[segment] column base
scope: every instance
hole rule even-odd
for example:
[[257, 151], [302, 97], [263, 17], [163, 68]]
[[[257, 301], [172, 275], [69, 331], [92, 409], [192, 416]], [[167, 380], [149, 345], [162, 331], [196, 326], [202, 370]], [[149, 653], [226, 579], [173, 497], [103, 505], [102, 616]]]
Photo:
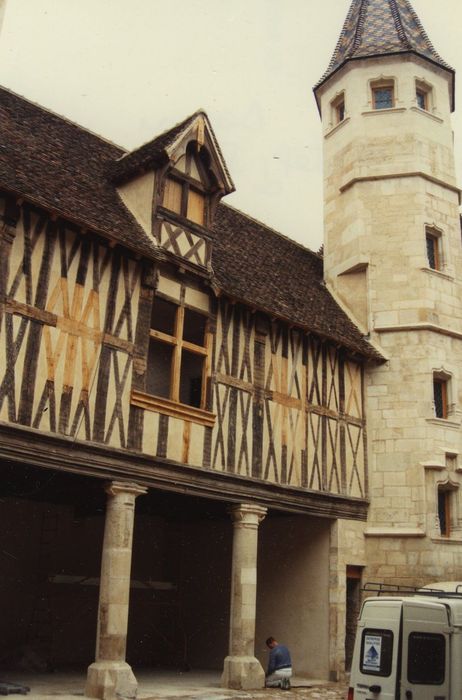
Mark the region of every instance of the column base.
[[96, 661], [88, 667], [85, 691], [85, 695], [89, 697], [98, 698], [102, 700], [115, 700], [120, 697], [125, 698], [136, 698], [137, 690], [137, 681], [129, 664], [122, 661]]
[[265, 684], [265, 674], [259, 661], [254, 656], [227, 656], [224, 662], [224, 668], [221, 680], [222, 687], [240, 690], [262, 689]]

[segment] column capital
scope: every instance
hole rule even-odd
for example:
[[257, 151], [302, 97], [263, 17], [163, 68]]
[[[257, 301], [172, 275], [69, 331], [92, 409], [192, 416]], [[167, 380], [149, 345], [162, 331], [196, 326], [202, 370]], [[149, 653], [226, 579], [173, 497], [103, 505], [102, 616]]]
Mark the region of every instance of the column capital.
[[238, 504], [230, 507], [228, 511], [231, 516], [234, 526], [235, 527], [254, 528], [256, 529], [267, 513], [267, 508], [253, 504]]
[[125, 494], [134, 496], [136, 498], [137, 496], [146, 494], [148, 490], [146, 487], [141, 486], [134, 482], [113, 481], [105, 484], [105, 490], [108, 495], [113, 496]]

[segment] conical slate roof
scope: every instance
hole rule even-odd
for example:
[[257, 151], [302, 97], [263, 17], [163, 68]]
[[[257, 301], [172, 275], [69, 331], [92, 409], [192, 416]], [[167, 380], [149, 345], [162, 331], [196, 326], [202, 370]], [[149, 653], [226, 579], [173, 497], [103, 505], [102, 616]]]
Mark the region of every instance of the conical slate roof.
[[407, 0], [353, 0], [346, 19], [338, 42], [327, 70], [315, 87], [316, 89], [349, 60], [400, 53], [414, 53], [452, 72], [454, 71], [435, 50], [417, 15]]

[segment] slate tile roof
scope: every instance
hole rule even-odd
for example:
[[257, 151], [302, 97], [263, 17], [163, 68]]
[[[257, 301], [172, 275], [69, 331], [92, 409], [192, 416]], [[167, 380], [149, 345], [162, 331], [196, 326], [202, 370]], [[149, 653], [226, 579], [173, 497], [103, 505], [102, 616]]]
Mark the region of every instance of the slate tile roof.
[[417, 15], [407, 0], [353, 0], [332, 58], [327, 69], [315, 89], [323, 83], [348, 60], [396, 53], [413, 52], [452, 72], [454, 71], [441, 57], [434, 48]]
[[148, 256], [156, 255], [155, 246], [132, 216], [105, 175], [106, 163], [116, 160], [124, 151], [99, 137], [5, 89], [0, 88], [0, 185], [9, 191], [22, 196], [32, 202], [85, 227], [92, 229], [129, 246]]
[[[138, 224], [123, 203], [107, 174], [124, 153], [122, 149], [68, 121], [0, 87], [0, 187], [64, 218], [112, 239], [150, 259], [161, 257], [153, 241]], [[337, 304], [322, 282], [322, 257], [228, 206], [220, 205], [214, 227], [216, 234], [212, 259], [215, 283], [225, 294], [338, 343], [363, 356], [376, 360], [382, 359]], [[146, 146], [164, 144], [184, 127], [187, 120]]]
[[234, 298], [313, 332], [323, 337], [346, 346], [360, 354], [376, 360], [383, 359], [367, 341], [354, 324], [340, 308], [323, 282], [323, 257], [315, 253], [244, 214], [222, 203], [218, 209], [214, 224], [215, 235], [212, 262], [216, 283], [223, 292]]

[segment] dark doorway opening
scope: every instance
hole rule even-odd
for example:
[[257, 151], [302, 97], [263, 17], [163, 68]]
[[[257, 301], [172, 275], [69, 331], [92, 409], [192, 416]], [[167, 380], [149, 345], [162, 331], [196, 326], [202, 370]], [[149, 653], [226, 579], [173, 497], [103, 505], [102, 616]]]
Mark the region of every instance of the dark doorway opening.
[[[73, 669], [84, 670], [94, 661], [101, 561], [105, 519], [106, 497], [103, 480], [59, 471], [2, 463], [0, 467], [0, 572], [2, 631], [0, 642], [0, 669], [39, 672]], [[229, 621], [232, 527], [226, 503], [152, 490], [136, 501], [127, 646], [127, 661], [135, 668], [220, 669], [227, 653]]]
[[360, 613], [361, 601], [361, 593], [362, 567], [354, 566], [347, 566], [346, 577], [346, 616], [345, 639], [345, 670], [350, 672], [352, 661], [356, 632], [357, 620]]

